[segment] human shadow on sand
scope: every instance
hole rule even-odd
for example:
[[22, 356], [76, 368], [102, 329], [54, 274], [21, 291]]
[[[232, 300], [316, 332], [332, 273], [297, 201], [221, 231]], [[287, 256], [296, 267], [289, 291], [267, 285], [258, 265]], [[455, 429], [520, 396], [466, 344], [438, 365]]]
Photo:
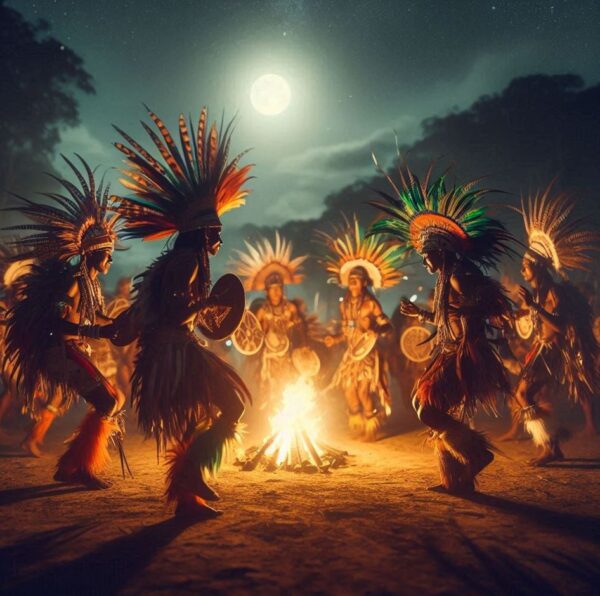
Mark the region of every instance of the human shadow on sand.
[[32, 456], [26, 453], [17, 446], [11, 444], [7, 444], [3, 442], [0, 445], [0, 458], [7, 458], [5, 459], [14, 458], [31, 458]]
[[[585, 593], [594, 593], [600, 579], [600, 559], [589, 554], [580, 553], [576, 556], [554, 550], [546, 550], [542, 547], [537, 547], [535, 552], [509, 546], [488, 542], [481, 544], [466, 536], [458, 527], [456, 532], [464, 548], [449, 551], [439, 536], [427, 535], [422, 538], [427, 555], [436, 563], [440, 571], [440, 577], [452, 577], [461, 583], [465, 592], [499, 595], [509, 594], [557, 596], [565, 592], [557, 588], [555, 578], [550, 577], [544, 569], [545, 566], [560, 574], [567, 584], [573, 585], [573, 590], [581, 590]], [[443, 589], [443, 579], [440, 579], [439, 589]]]
[[537, 523], [555, 531], [598, 544], [600, 533], [600, 517], [588, 516], [575, 513], [563, 512], [544, 508], [537, 505], [512, 500], [501, 497], [476, 492], [472, 494], [463, 496], [465, 499], [474, 503], [485, 506], [524, 518], [529, 522]]
[[20, 574], [30, 565], [46, 558], [51, 554], [55, 556], [65, 547], [69, 546], [73, 541], [91, 529], [95, 524], [75, 524], [39, 532], [15, 543], [0, 548], [0, 586], [3, 586]]
[[75, 493], [88, 491], [89, 489], [83, 486], [77, 485], [68, 485], [56, 483], [19, 488], [11, 489], [0, 491], [0, 507], [31, 500], [47, 497], [52, 497]]
[[562, 460], [545, 466], [550, 469], [568, 469], [591, 470], [596, 470], [600, 469], [600, 458], [566, 458]]
[[158, 554], [190, 526], [198, 522], [192, 518], [180, 518], [174, 517], [142, 528], [130, 534], [105, 542], [90, 552], [74, 560], [51, 567], [34, 576], [11, 584], [7, 592], [14, 596], [29, 594], [96, 594], [103, 595], [116, 593], [134, 577], [140, 574]]

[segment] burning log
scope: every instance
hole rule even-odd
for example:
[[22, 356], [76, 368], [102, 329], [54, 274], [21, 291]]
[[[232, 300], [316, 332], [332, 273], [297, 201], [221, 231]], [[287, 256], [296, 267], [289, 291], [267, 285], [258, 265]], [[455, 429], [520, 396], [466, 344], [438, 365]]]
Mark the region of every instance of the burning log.
[[243, 471], [253, 471], [261, 460], [267, 450], [271, 446], [275, 439], [275, 435], [271, 435], [265, 442], [261, 448], [257, 450], [255, 455], [250, 459], [248, 459], [243, 463], [242, 468]]

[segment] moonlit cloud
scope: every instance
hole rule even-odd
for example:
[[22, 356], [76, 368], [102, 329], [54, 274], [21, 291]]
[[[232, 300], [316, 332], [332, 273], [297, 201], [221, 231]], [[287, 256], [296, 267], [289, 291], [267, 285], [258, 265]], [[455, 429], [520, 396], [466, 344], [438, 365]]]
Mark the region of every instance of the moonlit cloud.
[[285, 176], [288, 182], [285, 192], [269, 205], [265, 214], [267, 218], [278, 221], [289, 219], [309, 219], [320, 215], [324, 207], [323, 199], [330, 192], [351, 184], [355, 180], [372, 176], [376, 172], [371, 155], [373, 151], [382, 165], [388, 165], [396, 151], [395, 132], [400, 144], [412, 142], [417, 138], [420, 128], [418, 120], [411, 116], [404, 116], [384, 128], [378, 130], [364, 138], [336, 144], [313, 147], [301, 153], [282, 159], [276, 167], [277, 174]]
[[59, 155], [62, 153], [71, 160], [74, 153], [78, 153], [82, 157], [93, 167], [100, 166], [104, 171], [109, 165], [113, 166], [114, 158], [109, 147], [106, 147], [101, 141], [94, 137], [88, 128], [83, 124], [73, 128], [68, 128], [61, 132], [61, 140], [53, 164], [56, 169], [63, 174], [70, 175], [70, 170]]

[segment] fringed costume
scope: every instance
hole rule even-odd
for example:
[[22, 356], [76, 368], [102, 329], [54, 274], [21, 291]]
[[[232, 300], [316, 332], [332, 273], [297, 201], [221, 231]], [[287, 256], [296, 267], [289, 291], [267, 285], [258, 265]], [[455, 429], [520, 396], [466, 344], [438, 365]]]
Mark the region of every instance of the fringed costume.
[[[119, 346], [112, 344], [108, 344], [111, 350], [111, 355], [106, 357], [106, 361], [111, 367], [113, 362], [116, 370], [115, 375], [115, 384], [119, 391], [125, 396], [129, 396], [131, 391], [131, 377], [133, 373], [134, 361], [137, 350], [137, 342], [134, 341], [129, 344], [123, 346]], [[131, 278], [123, 278], [118, 282], [117, 289], [117, 294], [110, 299], [107, 303], [106, 310], [108, 315], [112, 318], [116, 318], [131, 307]]]
[[[523, 216], [528, 245], [523, 261], [522, 274], [533, 290], [533, 295], [523, 288], [521, 294], [533, 322], [534, 343], [525, 360], [515, 393], [515, 399], [520, 408], [525, 427], [537, 447], [541, 448], [541, 455], [530, 462], [540, 466], [564, 457], [559, 445], [558, 428], [551, 429], [550, 404], [546, 394], [559, 384], [565, 385], [570, 398], [583, 407], [587, 417], [591, 415], [591, 400], [600, 390], [600, 381], [597, 363], [599, 347], [593, 332], [592, 310], [584, 295], [574, 286], [566, 281], [566, 269], [585, 270], [591, 261], [590, 251], [600, 250], [600, 233], [582, 230], [582, 221], [569, 218], [577, 202], [569, 195], [553, 192], [551, 183], [544, 191], [523, 201], [520, 212]], [[552, 272], [561, 277], [563, 282], [555, 282]]]
[[355, 216], [353, 221], [335, 229], [331, 234], [319, 232], [319, 237], [331, 253], [324, 259], [324, 264], [330, 275], [330, 281], [348, 289], [340, 305], [341, 333], [326, 340], [329, 345], [345, 343], [346, 349], [330, 384], [331, 388], [340, 387], [344, 392], [347, 403], [350, 431], [369, 440], [374, 440], [383, 421], [390, 415], [392, 407], [389, 385], [388, 363], [378, 344], [379, 337], [391, 332], [391, 324], [371, 290], [385, 289], [397, 284], [401, 277], [395, 267], [399, 264], [400, 255], [396, 249], [378, 241], [374, 238], [366, 238]]
[[196, 132], [182, 115], [179, 120], [180, 149], [161, 120], [150, 112], [159, 134], [143, 123], [144, 127], [162, 156], [162, 161], [157, 160], [126, 134], [118, 129], [130, 147], [117, 142], [116, 147], [126, 155], [129, 168], [122, 183], [133, 192], [133, 197], [121, 198], [119, 210], [126, 219], [126, 237], [150, 240], [178, 235], [172, 247], [160, 256], [136, 282], [134, 304], [124, 319], [139, 331], [139, 343], [132, 381], [132, 401], [137, 413], [140, 427], [146, 435], [155, 437], [160, 453], [170, 446], [166, 496], [169, 502], [176, 503], [176, 514], [208, 516], [218, 513], [205, 503], [219, 497], [204, 480], [203, 474], [216, 472], [220, 466], [227, 443], [234, 439], [245, 401], [250, 399], [248, 389], [232, 368], [204, 347], [194, 330], [199, 312], [205, 309], [219, 309], [218, 296], [209, 296], [210, 284], [209, 252], [214, 255], [220, 246], [221, 214], [244, 204], [247, 192], [243, 187], [248, 179], [250, 166], [239, 167], [239, 155], [229, 162], [231, 124], [219, 131], [214, 123], [207, 132], [207, 109], [202, 109]]
[[265, 298], [255, 313], [262, 333], [260, 343], [253, 346], [236, 345], [248, 355], [252, 354], [255, 347], [260, 356], [260, 393], [263, 399], [279, 402], [286, 386], [296, 381], [298, 374], [293, 364], [292, 355], [293, 350], [306, 344], [307, 334], [303, 318], [295, 302], [286, 297], [285, 288], [290, 285], [300, 283], [303, 278], [301, 267], [307, 256], [292, 257], [292, 244], [284, 239], [276, 232], [274, 245], [266, 237], [254, 244], [246, 242], [247, 252], [237, 251], [238, 257], [233, 264], [243, 281], [246, 291], [265, 291]]
[[[108, 485], [97, 477], [108, 461], [107, 442], [116, 425], [112, 417], [117, 408], [116, 392], [96, 367], [87, 341], [88, 337], [110, 337], [111, 321], [103, 315], [104, 303], [97, 275], [108, 272], [115, 244], [118, 215], [110, 212], [109, 188], [102, 183], [97, 185], [93, 172], [85, 161], [79, 157], [85, 171], [79, 171], [68, 158], [64, 158], [79, 182], [79, 186], [65, 179], [57, 179], [67, 193], [45, 193], [50, 203], [37, 203], [18, 196], [21, 205], [10, 209], [28, 217], [34, 223], [14, 226], [6, 229], [34, 232], [15, 241], [20, 257], [32, 259], [36, 262], [22, 278], [21, 297], [9, 311], [7, 337], [7, 362], [13, 369], [13, 377], [30, 410], [34, 405], [37, 391], [49, 396], [60, 396], [58, 407], [65, 407], [80, 395], [93, 407], [58, 462], [55, 480], [71, 483], [82, 483], [91, 488], [104, 488]], [[43, 425], [47, 427], [54, 412], [43, 416]], [[55, 399], [50, 404], [56, 409]]]
[[413, 404], [421, 421], [432, 429], [435, 442], [443, 488], [451, 492], [473, 490], [476, 475], [494, 459], [491, 448], [483, 434], [470, 429], [463, 421], [480, 405], [489, 410], [494, 410], [497, 395], [509, 391], [509, 383], [499, 355], [487, 336], [486, 330], [489, 324], [500, 325], [510, 317], [510, 304], [499, 284], [483, 274], [481, 268], [495, 267], [501, 256], [509, 251], [510, 236], [501, 223], [486, 216], [481, 200], [488, 190], [475, 188], [475, 182], [447, 189], [444, 176], [432, 182], [430, 169], [425, 179], [421, 182], [410, 171], [399, 168], [400, 186], [382, 171], [392, 186], [394, 193], [379, 192], [385, 202], [374, 203], [386, 216], [371, 227], [370, 234], [384, 234], [398, 241], [403, 252], [414, 251], [423, 256], [429, 271], [438, 273], [432, 313], [406, 302], [401, 305], [402, 313], [434, 324], [437, 330], [432, 355], [425, 371], [417, 381], [413, 395]]

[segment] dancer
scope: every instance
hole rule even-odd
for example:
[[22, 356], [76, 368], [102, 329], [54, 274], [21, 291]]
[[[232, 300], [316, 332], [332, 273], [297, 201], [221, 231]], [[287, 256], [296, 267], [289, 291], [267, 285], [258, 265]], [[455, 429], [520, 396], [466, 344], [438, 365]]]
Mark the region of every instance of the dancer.
[[[530, 285], [532, 292], [521, 286], [520, 296], [532, 318], [534, 327], [534, 343], [527, 357], [515, 391], [515, 398], [520, 408], [526, 429], [541, 453], [530, 462], [538, 467], [563, 458], [557, 428], [551, 428], [552, 419], [549, 393], [555, 385], [565, 384], [570, 398], [581, 405], [586, 413], [586, 419], [592, 420], [592, 398], [600, 389], [598, 369], [596, 365], [599, 347], [593, 332], [593, 320], [591, 308], [584, 295], [574, 286], [564, 280], [568, 269], [585, 270], [591, 261], [590, 251], [600, 250], [600, 234], [584, 230], [580, 221], [569, 219], [576, 203], [568, 194], [554, 193], [552, 183], [543, 191], [522, 202], [521, 210], [528, 242], [528, 248], [523, 258], [521, 272], [524, 280]], [[560, 284], [553, 279], [552, 272], [564, 278]]]
[[[230, 313], [238, 308], [240, 318], [244, 307], [243, 288], [235, 276], [227, 276], [235, 294], [238, 283], [240, 303], [224, 307], [221, 297], [209, 292], [211, 286], [209, 256], [217, 253], [221, 245], [221, 214], [244, 204], [248, 191], [243, 188], [248, 179], [251, 166], [239, 167], [240, 155], [228, 162], [228, 153], [231, 137], [231, 123], [219, 131], [214, 123], [206, 133], [207, 109], [203, 108], [196, 131], [183, 117], [179, 118], [180, 150], [161, 120], [150, 111], [162, 139], [148, 126], [143, 125], [163, 158], [162, 164], [125, 133], [116, 128], [131, 148], [116, 142], [116, 148], [126, 155], [129, 168], [123, 183], [135, 196], [120, 199], [119, 210], [127, 220], [126, 237], [150, 240], [177, 236], [172, 246], [161, 255], [136, 282], [134, 303], [129, 311], [118, 319], [117, 325], [139, 330], [139, 345], [132, 382], [132, 400], [137, 412], [139, 425], [146, 435], [155, 437], [160, 453], [171, 445], [166, 495], [169, 502], [176, 502], [176, 514], [210, 517], [220, 513], [206, 503], [219, 498], [202, 476], [207, 472], [214, 472], [220, 467], [226, 443], [235, 438], [238, 422], [250, 397], [248, 390], [234, 370], [202, 345], [194, 332], [195, 323], [205, 321], [205, 327], [221, 328], [228, 323]], [[234, 331], [239, 319], [227, 334]]]
[[247, 252], [237, 251], [238, 259], [233, 263], [244, 282], [244, 286], [247, 291], [265, 291], [265, 299], [255, 313], [262, 330], [262, 340], [260, 344], [253, 347], [253, 352], [258, 346], [261, 353], [260, 374], [260, 393], [263, 398], [269, 400], [275, 399], [279, 400], [286, 385], [296, 380], [297, 374], [292, 361], [292, 350], [306, 343], [306, 331], [303, 319], [295, 302], [286, 298], [285, 287], [302, 282], [301, 265], [307, 259], [305, 255], [292, 258], [292, 245], [284, 239], [276, 232], [274, 245], [265, 238], [253, 245], [246, 242]]
[[407, 301], [401, 303], [403, 314], [436, 324], [435, 346], [427, 368], [416, 383], [413, 399], [418, 418], [432, 430], [439, 464], [442, 488], [452, 493], [474, 490], [475, 477], [494, 459], [491, 447], [484, 435], [470, 428], [464, 421], [470, 419], [478, 403], [493, 410], [497, 394], [508, 392], [509, 385], [500, 356], [486, 336], [488, 320], [499, 325], [510, 316], [510, 305], [499, 284], [483, 274], [481, 269], [496, 266], [500, 258], [508, 252], [511, 237], [500, 222], [487, 216], [480, 200], [490, 191], [476, 188], [475, 182], [447, 188], [444, 176], [432, 182], [432, 167], [422, 182], [409, 171], [399, 167], [400, 186], [381, 170], [394, 189], [394, 195], [383, 192], [378, 193], [386, 202], [373, 202], [386, 216], [371, 227], [369, 234], [383, 234], [398, 241], [403, 252], [415, 251], [422, 256], [426, 271], [437, 276], [433, 312], [426, 311]]
[[104, 303], [98, 277], [109, 272], [115, 243], [118, 215], [110, 213], [109, 186], [97, 185], [93, 172], [85, 161], [79, 156], [84, 172], [63, 156], [79, 182], [79, 187], [68, 180], [56, 178], [68, 194], [46, 193], [52, 204], [37, 203], [18, 196], [21, 205], [7, 210], [18, 212], [32, 220], [33, 224], [15, 225], [6, 229], [34, 232], [15, 241], [14, 245], [20, 252], [19, 258], [35, 259], [36, 263], [22, 279], [22, 299], [18, 300], [8, 314], [6, 343], [7, 363], [12, 367], [18, 390], [25, 397], [27, 408], [32, 409], [37, 391], [47, 396], [60, 395], [60, 407], [66, 407], [76, 396], [82, 396], [92, 407], [59, 461], [54, 479], [60, 482], [82, 484], [91, 489], [105, 489], [110, 485], [99, 477], [109, 459], [108, 446], [109, 437], [119, 429], [114, 417], [120, 406], [116, 392], [94, 364], [86, 338], [110, 337], [112, 333], [111, 320], [104, 315]]
[[371, 290], [390, 288], [399, 282], [401, 276], [395, 269], [400, 257], [395, 248], [370, 238], [365, 238], [355, 216], [352, 222], [346, 221], [343, 227], [336, 228], [332, 234], [319, 232], [319, 236], [330, 252], [323, 262], [330, 275], [330, 281], [348, 289], [340, 304], [341, 334], [325, 336], [325, 345], [329, 347], [346, 342], [346, 349], [329, 387], [341, 387], [345, 395], [348, 411], [348, 421], [351, 432], [368, 440], [374, 440], [383, 422], [391, 413], [392, 408], [387, 361], [377, 344], [378, 338], [392, 331], [390, 322]]
[[19, 280], [30, 268], [33, 263], [32, 259], [19, 259], [16, 252], [11, 244], [15, 239], [0, 241], [0, 279], [2, 283], [1, 287], [0, 308], [0, 382], [1, 386], [0, 403], [0, 424], [11, 408], [17, 401], [16, 388], [11, 378], [12, 374], [5, 357], [5, 342], [6, 318], [10, 309], [19, 298]]

